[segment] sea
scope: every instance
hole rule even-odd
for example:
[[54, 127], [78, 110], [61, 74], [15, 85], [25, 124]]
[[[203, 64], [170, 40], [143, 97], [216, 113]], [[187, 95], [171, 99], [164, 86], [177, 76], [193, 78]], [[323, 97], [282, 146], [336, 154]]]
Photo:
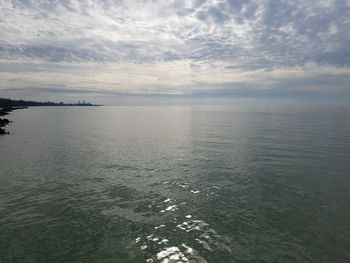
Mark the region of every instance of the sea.
[[188, 262], [199, 263], [270, 262], [350, 262], [350, 106], [326, 103], [277, 101], [261, 103], [252, 101], [199, 104], [80, 107], [32, 107], [12, 112], [8, 117], [13, 121], [6, 129], [12, 133], [0, 137], [0, 262], [51, 263], [120, 263], [157, 262], [161, 263]]

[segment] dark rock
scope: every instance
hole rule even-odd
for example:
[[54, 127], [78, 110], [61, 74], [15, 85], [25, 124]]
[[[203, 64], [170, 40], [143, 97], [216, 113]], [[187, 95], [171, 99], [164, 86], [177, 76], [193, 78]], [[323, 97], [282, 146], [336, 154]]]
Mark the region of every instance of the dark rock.
[[5, 110], [7, 109], [0, 109], [0, 116], [3, 116], [8, 115], [8, 111]]
[[11, 121], [5, 118], [3, 119], [0, 118], [0, 127], [2, 127], [8, 125]]
[[[10, 114], [8, 113], [13, 111], [13, 110], [29, 108], [26, 106], [16, 106], [14, 107], [6, 107], [0, 108], [0, 116], [4, 116]], [[11, 121], [6, 118], [0, 118], [0, 127], [3, 127], [8, 125]], [[0, 135], [7, 134], [9, 134], [10, 133], [5, 130], [6, 129], [0, 128]], [[0, 99], [1, 101], [1, 97]]]
[[11, 112], [17, 108], [6, 107], [8, 108], [4, 108], [0, 109], [0, 116], [4, 116], [9, 114], [9, 112]]
[[0, 135], [7, 134], [9, 134], [9, 132], [6, 132], [4, 129], [0, 128]]

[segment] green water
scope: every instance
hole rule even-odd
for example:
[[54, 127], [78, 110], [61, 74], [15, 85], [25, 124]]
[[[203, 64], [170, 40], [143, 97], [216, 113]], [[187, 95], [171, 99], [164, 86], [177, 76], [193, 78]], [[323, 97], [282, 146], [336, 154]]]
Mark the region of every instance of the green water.
[[316, 107], [296, 107], [286, 111], [283, 107], [269, 108], [232, 107], [220, 106], [100, 107], [42, 107], [15, 111], [8, 117], [14, 121], [7, 129], [13, 134], [0, 137], [0, 262], [66, 263], [73, 262], [206, 262], [210, 263], [239, 262], [350, 262], [350, 112], [348, 108]]

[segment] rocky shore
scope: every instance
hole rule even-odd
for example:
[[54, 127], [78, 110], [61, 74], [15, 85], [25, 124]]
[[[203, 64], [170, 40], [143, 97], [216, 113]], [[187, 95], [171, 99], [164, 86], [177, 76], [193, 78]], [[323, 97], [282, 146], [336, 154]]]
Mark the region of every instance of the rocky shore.
[[[23, 106], [19, 107], [12, 107], [0, 108], [0, 117], [8, 115], [10, 115], [8, 114], [14, 110], [27, 108], [29, 107]], [[0, 118], [0, 135], [9, 134], [3, 127], [4, 127], [8, 126], [11, 121], [9, 119], [5, 118]]]

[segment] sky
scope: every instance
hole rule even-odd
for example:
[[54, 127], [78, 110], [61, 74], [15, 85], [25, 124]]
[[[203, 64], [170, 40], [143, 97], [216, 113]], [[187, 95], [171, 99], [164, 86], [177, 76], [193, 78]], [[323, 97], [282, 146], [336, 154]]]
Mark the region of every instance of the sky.
[[199, 97], [256, 96], [333, 96], [350, 97], [350, 0], [296, 0], [292, 1], [278, 0], [185, 0], [140, 1], [104, 0], [0, 0], [0, 97], [61, 101], [73, 101], [84, 99], [94, 102], [105, 102], [133, 97]]

